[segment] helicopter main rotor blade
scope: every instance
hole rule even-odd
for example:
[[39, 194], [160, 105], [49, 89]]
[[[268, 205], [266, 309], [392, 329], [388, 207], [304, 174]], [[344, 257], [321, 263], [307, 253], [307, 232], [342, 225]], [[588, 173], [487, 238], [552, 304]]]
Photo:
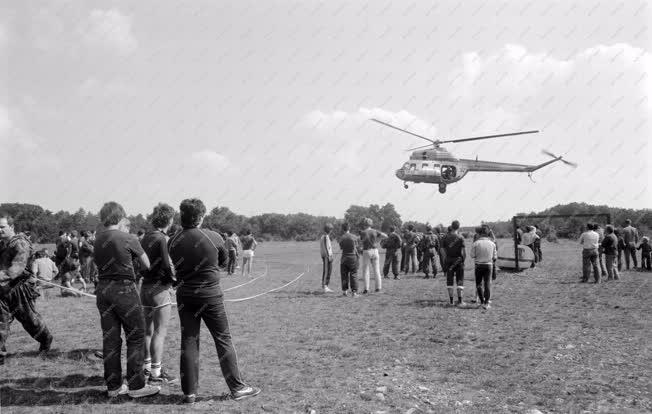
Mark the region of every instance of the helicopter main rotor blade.
[[428, 141], [432, 143], [434, 145], [435, 141], [429, 138], [423, 136], [397, 127], [388, 123], [373, 118], [369, 120], [371, 120], [386, 126], [400, 131], [420, 138]]
[[526, 134], [537, 133], [540, 131], [536, 130], [532, 130], [530, 131], [525, 131], [512, 133], [502, 134], [491, 135], [475, 137], [459, 139], [451, 140], [437, 141], [438, 144], [445, 143], [450, 143], [465, 142], [469, 141], [489, 139], [493, 138], [511, 136]]

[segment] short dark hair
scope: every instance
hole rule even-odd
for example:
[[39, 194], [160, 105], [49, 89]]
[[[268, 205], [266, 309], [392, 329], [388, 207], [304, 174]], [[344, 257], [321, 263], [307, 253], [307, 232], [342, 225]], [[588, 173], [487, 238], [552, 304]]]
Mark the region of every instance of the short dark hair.
[[610, 234], [614, 232], [614, 227], [610, 224], [605, 227], [606, 234]]
[[113, 225], [117, 225], [122, 219], [126, 217], [126, 213], [123, 207], [119, 203], [111, 201], [104, 204], [99, 213], [101, 223], [106, 227]]
[[626, 219], [625, 222], [626, 225], [631, 225], [632, 221], [630, 219]]
[[392, 226], [389, 227], [389, 232], [393, 232], [397, 229], [394, 228], [396, 227], [392, 225]]
[[252, 233], [251, 229], [248, 228], [244, 230], [244, 234], [247, 235], [247, 236], [252, 234]]
[[167, 226], [172, 218], [174, 217], [175, 213], [174, 209], [169, 205], [165, 203], [160, 203], [154, 207], [151, 215], [149, 218], [150, 222], [154, 228], [163, 228]]
[[326, 223], [324, 227], [324, 231], [327, 233], [331, 232], [333, 230], [333, 226], [329, 223]]
[[89, 236], [89, 231], [85, 230], [83, 230], [80, 232], [80, 236], [82, 237], [86, 237], [85, 238]]
[[140, 236], [145, 234], [145, 231], [143, 229], [140, 229], [137, 231], [137, 235]]
[[432, 226], [428, 225], [427, 226], [426, 224], [425, 229], [427, 232], [431, 232], [432, 230]]
[[344, 222], [343, 224], [342, 222], [341, 228], [343, 232], [345, 232], [349, 231], [349, 226], [348, 222]]
[[451, 224], [452, 229], [454, 230], [458, 230], [460, 227], [460, 222], [458, 220], [454, 220]]
[[194, 198], [183, 200], [180, 205], [180, 217], [181, 225], [185, 228], [191, 228], [198, 227], [201, 219], [206, 213], [206, 208], [203, 202], [200, 199]]
[[587, 224], [587, 228], [588, 230], [592, 230], [594, 229], [593, 224], [594, 223], [588, 222]]
[[408, 224], [407, 228], [409, 231], [413, 231], [414, 229], [414, 225], [412, 224]]

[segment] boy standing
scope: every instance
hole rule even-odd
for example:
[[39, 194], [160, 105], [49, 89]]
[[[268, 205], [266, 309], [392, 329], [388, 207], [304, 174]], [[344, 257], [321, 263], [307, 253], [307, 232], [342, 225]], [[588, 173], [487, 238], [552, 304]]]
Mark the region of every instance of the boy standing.
[[480, 228], [479, 236], [478, 240], [474, 242], [471, 251], [471, 256], [475, 262], [475, 274], [477, 295], [481, 305], [485, 310], [490, 308], [489, 301], [491, 297], [491, 280], [495, 280], [492, 270], [494, 263], [497, 258], [497, 252], [496, 245], [488, 238], [488, 234], [484, 228]]
[[329, 223], [324, 226], [324, 233], [320, 239], [320, 251], [322, 260], [323, 268], [321, 286], [324, 293], [329, 293], [333, 291], [328, 287], [332, 271], [333, 254], [330, 236], [333, 226]]

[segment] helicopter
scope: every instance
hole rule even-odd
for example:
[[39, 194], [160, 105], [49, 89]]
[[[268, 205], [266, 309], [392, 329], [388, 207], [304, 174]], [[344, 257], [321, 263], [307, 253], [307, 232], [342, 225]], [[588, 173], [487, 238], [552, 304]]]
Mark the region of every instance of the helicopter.
[[399, 169], [395, 173], [397, 177], [404, 182], [404, 189], [408, 188], [408, 182], [438, 184], [440, 193], [445, 193], [448, 185], [460, 181], [469, 172], [525, 172], [532, 179], [533, 172], [558, 161], [575, 168], [577, 164], [564, 160], [562, 156], [557, 156], [550, 152], [542, 151], [553, 159], [537, 165], [529, 165], [478, 160], [457, 158], [440, 145], [447, 143], [456, 143], [527, 134], [539, 133], [539, 130], [533, 130], [449, 140], [432, 139], [395, 126], [377, 119], [369, 119], [383, 125], [431, 142], [429, 144], [406, 150], [413, 152], [408, 161]]

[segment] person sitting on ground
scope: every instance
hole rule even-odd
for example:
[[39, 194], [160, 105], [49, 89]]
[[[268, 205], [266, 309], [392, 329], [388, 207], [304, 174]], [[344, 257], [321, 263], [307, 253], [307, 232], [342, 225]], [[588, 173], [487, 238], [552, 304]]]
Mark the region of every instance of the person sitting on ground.
[[641, 250], [641, 269], [645, 270], [652, 271], [652, 266], [651, 262], [652, 256], [652, 246], [648, 237], [643, 237], [640, 245], [638, 246], [637, 250]]
[[242, 257], [243, 255], [242, 269], [241, 273], [243, 277], [246, 271], [247, 276], [251, 276], [253, 259], [255, 250], [257, 246], [257, 243], [250, 229], [246, 229], [244, 235], [241, 240], [242, 250], [243, 248]]
[[479, 236], [478, 240], [474, 242], [471, 251], [471, 256], [475, 262], [475, 275], [477, 296], [482, 307], [485, 309], [490, 309], [491, 289], [491, 280], [496, 280], [492, 275], [492, 270], [494, 263], [497, 258], [497, 249], [495, 243], [489, 239], [486, 229], [481, 227], [479, 230]]
[[598, 256], [599, 237], [598, 233], [594, 231], [594, 227], [593, 223], [587, 223], [587, 230], [580, 236], [579, 243], [583, 246], [582, 257], [582, 261], [583, 265], [582, 269], [583, 273], [581, 281], [583, 283], [588, 282], [591, 270], [593, 268], [595, 283], [600, 283], [600, 271], [597, 264]]
[[320, 253], [323, 267], [321, 283], [321, 288], [324, 293], [334, 292], [329, 287], [332, 270], [333, 256], [333, 252], [330, 237], [333, 227], [330, 223], [329, 223], [324, 226], [324, 233], [320, 238]]
[[[80, 269], [80, 262], [79, 257], [77, 253], [73, 253], [71, 256], [64, 260], [61, 266], [62, 286], [64, 285], [63, 280], [67, 274], [66, 280], [67, 278], [71, 285], [65, 287], [73, 287], [74, 289], [73, 282], [79, 282], [82, 284], [82, 288], [80, 290], [86, 292], [87, 286], [81, 274]], [[66, 291], [62, 288], [62, 296], [68, 296], [68, 294], [73, 292]], [[64, 292], [68, 292], [65, 295]]]
[[33, 275], [37, 277], [40, 280], [51, 282], [58, 275], [59, 271], [55, 263], [51, 260], [48, 249], [44, 249], [37, 252], [31, 268]]
[[616, 258], [618, 251], [618, 238], [614, 233], [614, 229], [612, 225], [607, 225], [605, 229], [605, 236], [601, 244], [602, 250], [605, 256], [606, 269], [607, 275], [607, 280], [620, 280], [619, 273], [616, 262]]
[[[181, 332], [181, 355], [180, 370], [181, 384], [185, 403], [194, 404], [198, 388], [200, 359], [199, 352], [201, 320], [203, 320], [213, 337], [222, 373], [234, 400], [239, 400], [260, 394], [261, 389], [246, 385], [241, 376], [236, 351], [233, 345], [220, 282], [220, 269], [226, 265], [227, 253], [224, 240], [218, 233], [200, 227], [207, 211], [204, 203], [198, 199], [184, 199], [180, 205], [180, 217], [183, 230], [170, 239], [169, 244], [170, 257], [175, 268], [178, 285], [176, 294]], [[253, 243], [247, 247], [253, 248]]]

